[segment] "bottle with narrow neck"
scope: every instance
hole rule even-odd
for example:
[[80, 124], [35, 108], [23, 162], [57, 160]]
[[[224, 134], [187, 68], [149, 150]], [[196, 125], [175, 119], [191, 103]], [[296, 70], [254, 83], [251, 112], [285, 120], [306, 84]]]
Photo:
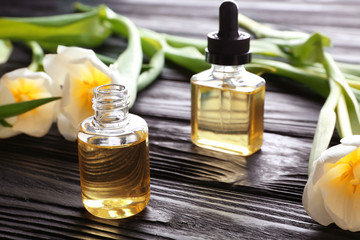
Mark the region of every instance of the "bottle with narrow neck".
[[126, 88], [120, 85], [107, 85], [96, 88], [94, 92], [93, 105], [93, 109], [95, 110], [95, 114], [93, 120], [95, 125], [100, 128], [107, 129], [117, 129], [128, 122], [127, 115], [128, 117], [128, 111], [129, 99], [128, 92]]
[[112, 219], [125, 218], [137, 214], [145, 208], [150, 198], [150, 180], [149, 159], [148, 136], [148, 128], [146, 123], [141, 117], [128, 113], [129, 97], [127, 89], [123, 85], [110, 84], [97, 87], [94, 90], [93, 107], [95, 114], [82, 122], [78, 136], [78, 144], [79, 164], [83, 203], [86, 209], [92, 214], [99, 217]]
[[194, 75], [191, 79], [191, 139], [193, 143], [201, 147], [243, 156], [248, 156], [259, 150], [262, 144], [263, 138], [263, 126], [265, 83], [264, 79], [246, 71], [244, 64], [250, 62], [251, 55], [249, 49], [250, 37], [248, 33], [238, 33], [237, 16], [237, 5], [232, 1], [226, 1], [220, 7], [220, 25], [218, 33], [209, 33], [208, 38], [208, 47], [206, 50], [206, 60], [213, 65], [210, 69]]

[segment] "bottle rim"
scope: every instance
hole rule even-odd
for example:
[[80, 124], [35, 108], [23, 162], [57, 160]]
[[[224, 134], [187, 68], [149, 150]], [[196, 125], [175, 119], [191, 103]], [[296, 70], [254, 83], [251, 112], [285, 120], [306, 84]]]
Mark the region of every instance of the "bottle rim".
[[121, 93], [124, 95], [128, 95], [128, 91], [126, 87], [125, 86], [120, 84], [116, 84], [112, 83], [113, 84], [108, 84], [102, 85], [95, 87], [93, 91], [94, 91], [94, 97], [96, 96], [95, 94], [110, 94], [112, 95]]

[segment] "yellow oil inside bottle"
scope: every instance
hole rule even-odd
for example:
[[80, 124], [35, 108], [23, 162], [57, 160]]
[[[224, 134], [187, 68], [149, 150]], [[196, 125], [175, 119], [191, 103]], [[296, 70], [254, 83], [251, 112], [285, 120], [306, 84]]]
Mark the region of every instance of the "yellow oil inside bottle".
[[78, 139], [79, 162], [83, 204], [88, 211], [92, 214], [99, 217], [113, 219], [124, 218], [132, 216], [143, 210], [146, 206], [150, 198], [150, 178], [148, 146], [148, 137], [147, 134], [138, 141], [134, 143], [115, 147], [101, 146], [90, 144]]
[[263, 139], [263, 125], [265, 84], [257, 88], [251, 87], [237, 87], [233, 89], [211, 86], [200, 85], [192, 82], [191, 86], [192, 96], [192, 105], [191, 138], [193, 143], [199, 146], [215, 150], [243, 156], [248, 156], [260, 149]]

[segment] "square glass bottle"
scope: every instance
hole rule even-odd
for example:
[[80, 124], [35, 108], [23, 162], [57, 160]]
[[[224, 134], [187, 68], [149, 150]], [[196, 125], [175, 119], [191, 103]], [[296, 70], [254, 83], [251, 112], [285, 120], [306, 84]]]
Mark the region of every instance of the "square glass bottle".
[[259, 150], [262, 144], [263, 138], [264, 102], [265, 88], [265, 80], [257, 75], [247, 72], [243, 66], [250, 61], [251, 55], [249, 50], [250, 46], [250, 35], [246, 33], [239, 33], [237, 17], [238, 12], [236, 3], [232, 1], [226, 1], [220, 6], [219, 17], [219, 33], [209, 33], [208, 38], [208, 47], [206, 50], [206, 60], [213, 65], [210, 69], [194, 75], [191, 79], [191, 139], [194, 144], [206, 148], [244, 156], [248, 156]]

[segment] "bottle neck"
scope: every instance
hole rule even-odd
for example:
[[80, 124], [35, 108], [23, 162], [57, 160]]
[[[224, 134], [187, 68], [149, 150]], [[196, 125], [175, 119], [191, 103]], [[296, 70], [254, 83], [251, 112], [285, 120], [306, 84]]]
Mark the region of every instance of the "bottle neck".
[[212, 71], [214, 75], [219, 76], [218, 78], [222, 78], [220, 79], [235, 77], [241, 75], [246, 71], [243, 65], [226, 66], [220, 65], [212, 64]]
[[218, 65], [212, 64], [212, 74], [215, 78], [223, 80], [225, 85], [234, 85], [234, 81], [237, 81], [242, 79], [242, 77], [246, 71], [244, 65], [236, 65], [230, 66]]
[[94, 89], [93, 108], [95, 111], [94, 120], [94, 124], [99, 127], [106, 128], [118, 128], [125, 124], [126, 124], [127, 120], [129, 100], [129, 96], [128, 91], [124, 86], [116, 84], [106, 84], [98, 87]]

